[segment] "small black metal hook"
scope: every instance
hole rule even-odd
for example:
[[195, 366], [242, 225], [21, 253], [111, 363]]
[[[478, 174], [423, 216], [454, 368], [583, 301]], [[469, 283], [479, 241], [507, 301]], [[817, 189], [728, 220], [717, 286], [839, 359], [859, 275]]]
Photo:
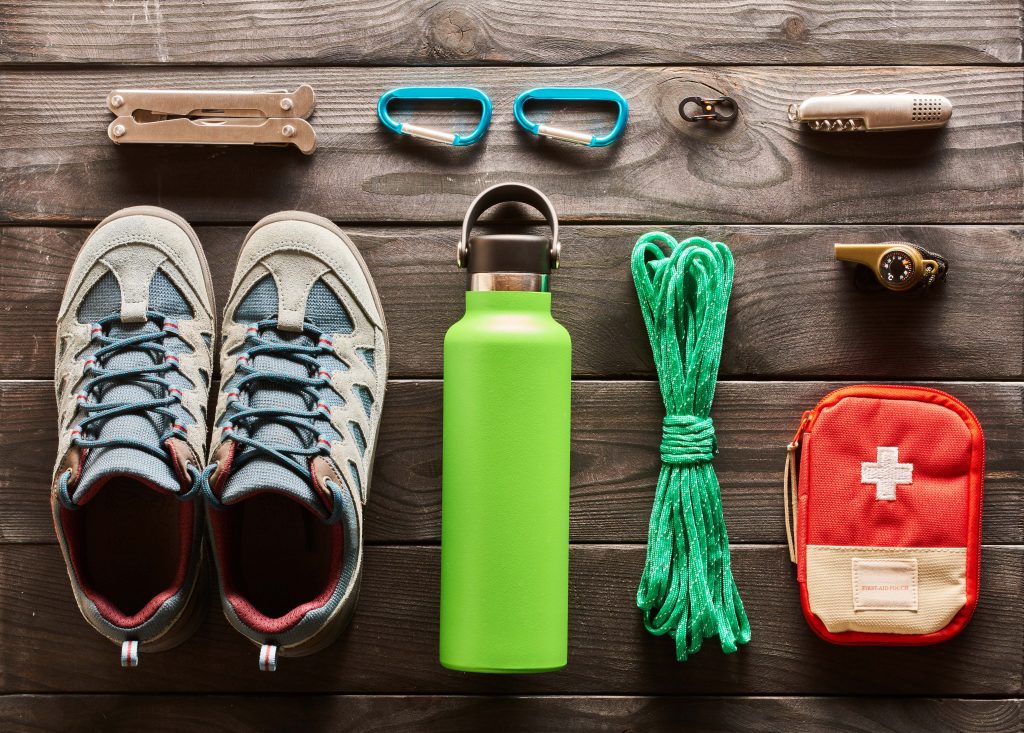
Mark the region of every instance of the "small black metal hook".
[[[739, 109], [737, 103], [733, 98], [726, 96], [715, 98], [704, 98], [693, 96], [684, 99], [679, 106], [679, 112], [682, 118], [689, 122], [703, 121], [732, 122], [738, 115]], [[687, 105], [694, 105], [700, 109], [700, 114], [688, 114]]]

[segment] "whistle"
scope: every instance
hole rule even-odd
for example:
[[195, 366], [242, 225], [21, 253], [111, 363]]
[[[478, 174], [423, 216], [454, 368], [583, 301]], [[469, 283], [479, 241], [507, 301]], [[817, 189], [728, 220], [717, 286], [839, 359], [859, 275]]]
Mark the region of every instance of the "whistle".
[[835, 244], [834, 248], [836, 260], [856, 263], [867, 267], [872, 271], [880, 284], [887, 289], [896, 292], [905, 292], [919, 285], [929, 286], [946, 274], [947, 262], [937, 255], [923, 251], [919, 246], [906, 242], [888, 242], [876, 244]]

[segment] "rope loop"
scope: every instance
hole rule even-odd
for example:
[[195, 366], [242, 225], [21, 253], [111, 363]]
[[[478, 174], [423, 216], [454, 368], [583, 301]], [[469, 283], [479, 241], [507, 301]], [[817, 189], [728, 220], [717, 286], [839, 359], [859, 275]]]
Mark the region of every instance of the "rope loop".
[[711, 463], [718, 448], [710, 412], [721, 356], [727, 310], [733, 281], [733, 258], [727, 246], [696, 237], [680, 242], [659, 231], [641, 236], [632, 253], [632, 273], [650, 343], [666, 413], [660, 450], [663, 464], [657, 482], [649, 526], [647, 557], [635, 600], [650, 634], [668, 634], [674, 639], [677, 659], [683, 661], [700, 649], [705, 639], [718, 637], [722, 650], [728, 654], [750, 639], [750, 626], [732, 574], [728, 540], [722, 509], [720, 488]]
[[717, 443], [713, 423], [710, 417], [699, 417], [692, 415], [667, 415], [663, 421], [663, 435], [660, 449], [662, 462], [669, 465], [687, 466], [710, 462], [717, 452]]

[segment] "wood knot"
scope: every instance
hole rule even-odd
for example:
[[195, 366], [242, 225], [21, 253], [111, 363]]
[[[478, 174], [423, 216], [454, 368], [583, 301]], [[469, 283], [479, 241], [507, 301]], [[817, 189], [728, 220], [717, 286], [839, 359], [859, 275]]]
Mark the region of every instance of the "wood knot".
[[433, 8], [426, 20], [427, 26], [425, 36], [429, 52], [432, 57], [440, 59], [467, 59], [481, 56], [485, 37], [478, 21], [466, 12], [459, 4], [451, 2], [440, 2]]
[[782, 31], [784, 35], [788, 40], [795, 41], [805, 40], [808, 35], [808, 30], [805, 22], [803, 18], [799, 16], [789, 16], [782, 24]]

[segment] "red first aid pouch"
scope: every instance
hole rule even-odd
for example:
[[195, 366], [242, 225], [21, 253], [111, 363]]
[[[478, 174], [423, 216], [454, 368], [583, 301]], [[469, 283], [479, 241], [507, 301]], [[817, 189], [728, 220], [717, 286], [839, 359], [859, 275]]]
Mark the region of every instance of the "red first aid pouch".
[[970, 619], [978, 599], [982, 494], [984, 470], [984, 437], [978, 420], [963, 403], [944, 392], [917, 386], [854, 385], [830, 393], [805, 414], [788, 452], [784, 484], [787, 535], [792, 559], [796, 564], [804, 615], [811, 628], [824, 639], [839, 644], [908, 645], [937, 643], [955, 636]]

